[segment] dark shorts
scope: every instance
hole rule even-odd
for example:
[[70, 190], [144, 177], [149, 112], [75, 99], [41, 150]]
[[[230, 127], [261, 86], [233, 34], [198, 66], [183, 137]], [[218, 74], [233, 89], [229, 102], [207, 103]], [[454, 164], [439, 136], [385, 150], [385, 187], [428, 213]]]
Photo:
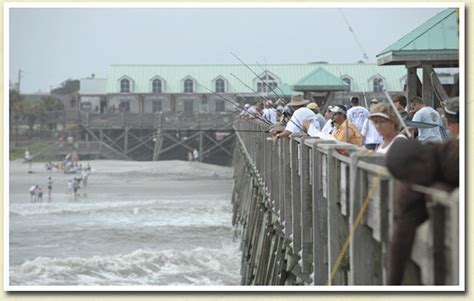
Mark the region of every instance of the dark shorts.
[[365, 144], [365, 148], [371, 150], [375, 150], [378, 146], [380, 144]]

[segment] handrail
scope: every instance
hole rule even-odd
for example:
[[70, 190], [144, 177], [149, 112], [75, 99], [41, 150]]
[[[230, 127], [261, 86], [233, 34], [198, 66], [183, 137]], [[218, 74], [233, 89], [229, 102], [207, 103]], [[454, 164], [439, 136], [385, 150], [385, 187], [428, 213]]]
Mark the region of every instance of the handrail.
[[[387, 283], [387, 261], [391, 229], [393, 224], [394, 192], [395, 182], [384, 165], [382, 156], [354, 152], [348, 157], [339, 153], [336, 149], [354, 150], [354, 146], [338, 141], [327, 141], [311, 137], [297, 136], [279, 140], [277, 146], [268, 140], [270, 134], [264, 132], [262, 125], [246, 120], [238, 120], [234, 125], [238, 141], [233, 160], [245, 165], [244, 169], [239, 167], [236, 182], [248, 181], [253, 183], [254, 195], [246, 198], [240, 197], [244, 185], [236, 185], [234, 193], [234, 215], [239, 215], [244, 223], [242, 236], [246, 243], [247, 248], [264, 256], [272, 245], [267, 245], [269, 233], [274, 241], [282, 240], [282, 251], [288, 263], [286, 274], [295, 278], [267, 277], [260, 275], [272, 267], [272, 258], [244, 257], [243, 265], [250, 264], [243, 269], [243, 284], [270, 284], [275, 283], [325, 285], [338, 255], [355, 222], [362, 203], [379, 174], [381, 182], [367, 199], [367, 208], [358, 228], [351, 240], [348, 253], [340, 261], [331, 281], [333, 285], [382, 285]], [[412, 274], [418, 284], [458, 284], [458, 255], [459, 245], [458, 236], [440, 237], [447, 242], [434, 246], [429, 242], [440, 236], [432, 227], [422, 227], [424, 232], [431, 240], [417, 239], [412, 257], [412, 264], [417, 265], [421, 271], [421, 277]], [[449, 193], [431, 188], [423, 192], [432, 194], [434, 206], [428, 205], [428, 210], [438, 210], [427, 223], [439, 227], [441, 223], [450, 229], [451, 233], [458, 233], [459, 224], [458, 219], [459, 215], [458, 202], [447, 201], [446, 198], [458, 200], [458, 191]], [[248, 210], [244, 212], [241, 208], [251, 208], [256, 205], [266, 214], [249, 216]], [[440, 266], [439, 256], [451, 265]], [[265, 263], [266, 268], [248, 269]], [[272, 228], [281, 228], [281, 234], [272, 232]], [[440, 215], [439, 210], [446, 211], [450, 214]], [[446, 216], [442, 221], [438, 216]], [[269, 282], [261, 282], [265, 277]], [[270, 232], [258, 232], [265, 229]], [[445, 275], [439, 275], [444, 270]]]

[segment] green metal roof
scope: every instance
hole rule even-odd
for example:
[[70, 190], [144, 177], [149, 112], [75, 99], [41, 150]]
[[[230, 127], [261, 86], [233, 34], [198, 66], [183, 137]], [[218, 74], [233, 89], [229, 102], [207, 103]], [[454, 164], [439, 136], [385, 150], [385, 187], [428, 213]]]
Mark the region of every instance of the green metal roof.
[[282, 85], [277, 89], [277, 93], [281, 93], [280, 92], [286, 96], [291, 96], [301, 94], [293, 90], [289, 84], [286, 83]]
[[[456, 58], [458, 54], [459, 43], [458, 20], [457, 8], [449, 8], [439, 13], [383, 50], [377, 56], [379, 64], [391, 63], [393, 61], [398, 61], [400, 62], [409, 60], [412, 56], [426, 56], [426, 60], [439, 60], [448, 58]], [[430, 54], [432, 57], [428, 57]]]
[[338, 77], [334, 75], [323, 68], [319, 68], [304, 77], [300, 80], [293, 84], [293, 89], [299, 91], [340, 91], [349, 90], [349, 86]]
[[[214, 91], [214, 81], [219, 77], [226, 80], [226, 92], [235, 93], [255, 93], [257, 85], [258, 77], [243, 64], [234, 65], [227, 65], [111, 65], [108, 70], [107, 81], [107, 93], [120, 93], [120, 80], [125, 77], [132, 81], [132, 93], [150, 93], [152, 89], [152, 80], [157, 77], [164, 81], [163, 93], [183, 93], [183, 80], [190, 78], [196, 81], [195, 92], [202, 93], [209, 93], [201, 85]], [[387, 91], [403, 91], [403, 77], [407, 74], [404, 66], [378, 66], [374, 64], [267, 64], [266, 69], [268, 74], [278, 80], [278, 84], [287, 83], [291, 85], [298, 81], [308, 74], [320, 68], [340, 78], [347, 77], [351, 80], [351, 91], [372, 91], [373, 76], [381, 76], [384, 80]], [[259, 77], [263, 77], [266, 73], [260, 65], [248, 65]], [[253, 89], [253, 91], [233, 77], [231, 73]]]

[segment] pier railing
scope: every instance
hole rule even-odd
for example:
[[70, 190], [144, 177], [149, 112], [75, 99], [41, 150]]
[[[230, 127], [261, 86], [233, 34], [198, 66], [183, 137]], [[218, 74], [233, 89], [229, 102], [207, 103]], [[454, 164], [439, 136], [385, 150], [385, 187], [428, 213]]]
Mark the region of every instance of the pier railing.
[[[272, 144], [262, 124], [245, 120], [235, 123], [238, 140], [234, 155], [235, 183], [233, 198], [234, 214], [233, 222], [241, 230], [242, 242], [242, 285], [382, 285], [387, 283], [388, 255], [393, 218], [395, 182], [384, 166], [382, 156], [353, 152], [354, 147], [350, 144], [307, 137], [296, 137], [280, 139], [277, 145]], [[404, 284], [435, 285], [458, 285], [459, 263], [459, 228], [458, 189], [450, 194], [440, 190], [420, 188], [432, 197], [428, 205], [431, 218], [419, 227], [410, 262], [405, 270]], [[352, 153], [349, 157], [339, 153], [340, 148]], [[350, 239], [351, 229], [357, 227]]]

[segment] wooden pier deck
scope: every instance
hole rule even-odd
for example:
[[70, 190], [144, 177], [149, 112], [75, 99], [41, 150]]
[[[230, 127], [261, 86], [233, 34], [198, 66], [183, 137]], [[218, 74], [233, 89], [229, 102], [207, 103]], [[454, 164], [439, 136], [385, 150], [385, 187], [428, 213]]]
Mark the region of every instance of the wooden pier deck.
[[[354, 154], [349, 157], [339, 154], [334, 148], [354, 149], [349, 144], [306, 137], [295, 137], [279, 140], [278, 145], [274, 145], [268, 140], [269, 134], [264, 132], [264, 126], [255, 122], [242, 121], [235, 123], [237, 142], [234, 153], [235, 183], [233, 195], [233, 223], [240, 231], [242, 243], [241, 285], [387, 285], [388, 251], [393, 220], [393, 194], [394, 180], [383, 165], [383, 157], [379, 155], [364, 155]], [[428, 205], [431, 218], [418, 228], [417, 235], [410, 262], [405, 272], [404, 283], [423, 285], [459, 285], [459, 190], [450, 193], [436, 190], [429, 190], [432, 200]], [[357, 222], [362, 207], [367, 205], [366, 209], [345, 253], [341, 252], [351, 230]], [[240, 132], [236, 130], [252, 130], [261, 132]]]

